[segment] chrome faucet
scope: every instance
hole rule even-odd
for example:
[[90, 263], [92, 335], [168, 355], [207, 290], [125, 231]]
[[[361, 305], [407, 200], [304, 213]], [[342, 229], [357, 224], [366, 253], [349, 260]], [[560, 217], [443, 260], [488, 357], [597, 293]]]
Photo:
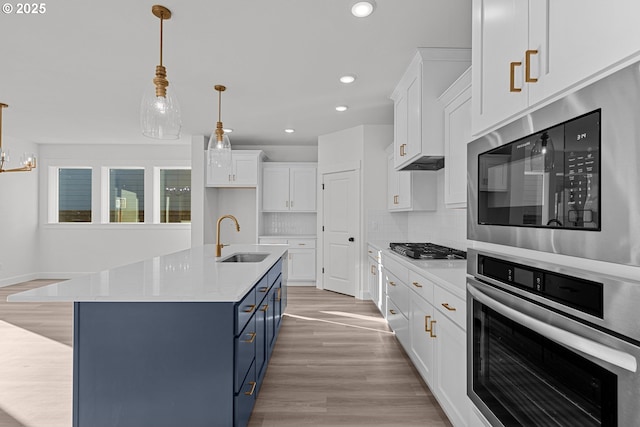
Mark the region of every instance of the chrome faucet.
[[240, 227], [238, 222], [236, 218], [232, 215], [224, 215], [220, 217], [219, 217], [217, 221], [216, 228], [216, 257], [220, 257], [222, 249], [225, 245], [220, 243], [220, 226], [223, 219], [227, 218], [231, 219], [235, 222], [236, 228], [238, 232], [240, 231]]

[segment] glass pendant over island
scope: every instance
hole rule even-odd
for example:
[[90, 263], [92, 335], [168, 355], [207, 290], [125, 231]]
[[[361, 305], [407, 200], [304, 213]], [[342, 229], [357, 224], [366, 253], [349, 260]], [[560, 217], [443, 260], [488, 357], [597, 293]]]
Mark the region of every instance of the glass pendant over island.
[[152, 12], [156, 17], [160, 18], [160, 65], [156, 66], [156, 75], [153, 81], [153, 86], [149, 84], [142, 98], [140, 121], [141, 119], [142, 134], [148, 137], [158, 139], [177, 139], [180, 137], [181, 125], [181, 118], [180, 109], [178, 101], [169, 85], [166, 69], [163, 65], [163, 20], [171, 18], [171, 12], [165, 6], [155, 5], [152, 8]]
[[215, 131], [211, 134], [208, 144], [208, 163], [213, 166], [224, 168], [230, 168], [232, 163], [231, 154], [231, 145], [228, 137], [223, 128], [223, 125], [221, 121], [221, 93], [226, 90], [226, 87], [222, 85], [217, 85], [213, 88], [218, 92], [218, 105], [219, 115]]

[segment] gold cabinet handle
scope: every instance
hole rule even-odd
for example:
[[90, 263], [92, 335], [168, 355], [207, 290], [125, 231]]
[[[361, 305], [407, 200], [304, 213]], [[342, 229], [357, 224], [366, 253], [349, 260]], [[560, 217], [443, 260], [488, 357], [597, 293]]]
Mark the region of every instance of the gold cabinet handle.
[[371, 273], [372, 275], [376, 275], [375, 266], [376, 265], [371, 265]]
[[412, 282], [412, 284], [416, 287], [421, 288], [424, 287], [420, 284], [418, 283], [420, 282]]
[[269, 305], [267, 304], [265, 304], [261, 310], [262, 312], [266, 312], [268, 309]]
[[393, 309], [389, 309], [390, 314], [394, 315], [397, 314]]
[[276, 301], [278, 302], [281, 301], [281, 292], [282, 288], [278, 288], [277, 293]]
[[253, 312], [256, 306], [257, 305], [253, 304], [249, 306], [250, 307], [244, 310], [245, 313], [249, 313]]
[[247, 383], [251, 385], [251, 390], [247, 392], [243, 393], [248, 396], [252, 396], [255, 390], [256, 386], [257, 383], [253, 381], [249, 381], [251, 382]]
[[442, 303], [441, 305], [445, 308], [450, 311], [456, 311], [456, 308], [451, 306], [447, 303]]
[[538, 50], [527, 50], [525, 53], [525, 82], [530, 83], [534, 83], [538, 81], [538, 79], [536, 78], [531, 77], [531, 57], [532, 55], [536, 55], [538, 54]]
[[405, 155], [404, 150], [404, 145], [406, 144], [401, 144], [399, 148], [400, 150], [400, 156], [403, 157]]
[[368, 250], [368, 253], [371, 253], [369, 254], [374, 253], [370, 250]]
[[425, 316], [425, 332], [429, 333], [431, 338], [436, 338], [435, 332], [434, 329], [434, 325], [436, 322], [436, 320], [431, 320], [431, 316], [429, 315], [430, 316]]
[[388, 285], [395, 286], [396, 286], [396, 283], [392, 281], [387, 282], [390, 284]]
[[260, 291], [258, 292], [265, 293], [268, 291], [268, 287], [262, 287], [258, 290]]
[[243, 340], [243, 342], [248, 343], [253, 343], [255, 339], [257, 334], [255, 332], [251, 332], [247, 334], [251, 336], [252, 337], [248, 340]]
[[521, 66], [523, 62], [511, 62], [510, 65], [510, 92], [520, 92], [523, 90], [520, 88], [515, 87], [515, 71], [516, 67]]

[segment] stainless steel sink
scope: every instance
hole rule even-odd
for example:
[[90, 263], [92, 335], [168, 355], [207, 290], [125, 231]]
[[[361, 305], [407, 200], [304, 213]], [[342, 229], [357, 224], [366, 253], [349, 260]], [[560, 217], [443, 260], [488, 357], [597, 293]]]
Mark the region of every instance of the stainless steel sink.
[[236, 253], [229, 256], [219, 261], [220, 262], [226, 262], [247, 263], [254, 263], [263, 261], [269, 254], [267, 253], [254, 253], [251, 252], [247, 253]]

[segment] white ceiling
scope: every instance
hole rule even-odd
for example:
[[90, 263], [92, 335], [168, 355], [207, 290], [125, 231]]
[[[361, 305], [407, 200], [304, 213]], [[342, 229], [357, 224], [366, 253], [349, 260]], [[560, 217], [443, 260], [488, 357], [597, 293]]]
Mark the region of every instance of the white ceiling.
[[[318, 136], [362, 124], [392, 124], [393, 108], [389, 96], [412, 58], [416, 47], [471, 47], [471, 0], [377, 0], [377, 10], [368, 18], [354, 18], [350, 13], [351, 0], [161, 0], [174, 14], [164, 25], [164, 60], [170, 84], [180, 101], [183, 120], [182, 142], [188, 143], [192, 134], [211, 134], [217, 120], [217, 94], [212, 87], [217, 83], [228, 86], [222, 97], [222, 122], [235, 131], [230, 136], [232, 145], [315, 145]], [[139, 107], [143, 91], [152, 81], [159, 58], [159, 19], [151, 14], [152, 2], [124, 0], [97, 1], [61, 0], [47, 3], [44, 15], [0, 14], [0, 101], [11, 105], [4, 112], [3, 135], [39, 143], [156, 143], [140, 134]], [[346, 73], [355, 73], [359, 78], [353, 85], [343, 85], [337, 78]], [[337, 113], [334, 108], [342, 103], [351, 107], [347, 112]], [[287, 126], [297, 129], [292, 135], [282, 132]]]

